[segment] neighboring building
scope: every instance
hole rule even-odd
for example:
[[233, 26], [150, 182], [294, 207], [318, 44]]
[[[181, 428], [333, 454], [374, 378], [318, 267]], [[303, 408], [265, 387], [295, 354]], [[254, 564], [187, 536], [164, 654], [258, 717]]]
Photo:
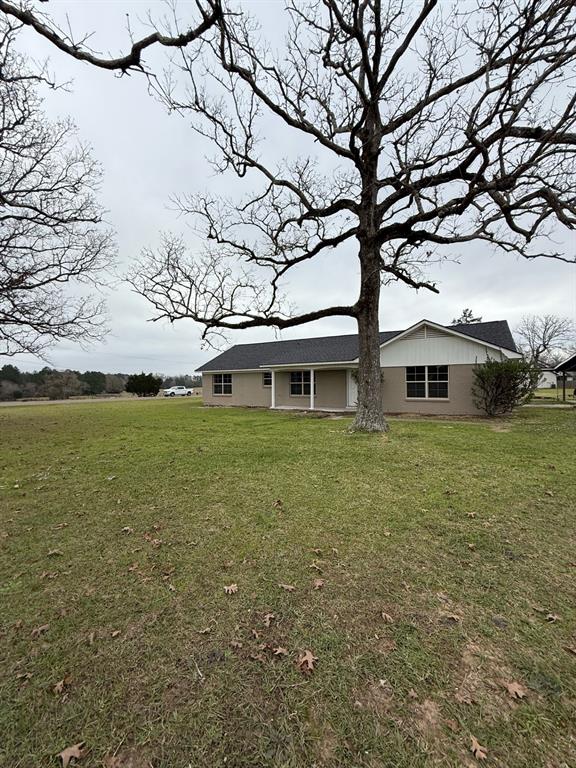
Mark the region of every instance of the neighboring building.
[[558, 377], [558, 387], [562, 389], [564, 401], [566, 398], [566, 389], [573, 389], [576, 393], [576, 354], [574, 354], [556, 366], [554, 370]]
[[553, 369], [542, 369], [538, 383], [538, 388], [556, 388], [557, 384], [557, 376]]
[[[203, 378], [203, 400], [206, 405], [264, 407], [282, 409], [341, 411], [355, 410], [357, 395], [358, 335], [339, 336], [236, 345], [199, 368]], [[522, 358], [516, 349], [507, 321], [499, 321], [449, 326], [422, 320], [405, 331], [381, 332], [381, 362], [383, 378], [383, 398], [385, 410], [390, 413], [455, 414], [462, 415], [479, 413], [472, 400], [473, 366], [489, 359]]]

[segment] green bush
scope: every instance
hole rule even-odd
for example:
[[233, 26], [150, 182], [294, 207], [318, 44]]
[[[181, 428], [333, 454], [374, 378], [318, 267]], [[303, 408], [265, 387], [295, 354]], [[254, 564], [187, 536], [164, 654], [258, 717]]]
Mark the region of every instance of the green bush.
[[135, 394], [140, 397], [156, 396], [158, 393], [162, 384], [162, 378], [142, 372], [142, 373], [129, 376], [127, 380], [125, 390], [127, 392]]
[[474, 367], [474, 383], [472, 389], [475, 405], [489, 416], [496, 416], [510, 413], [514, 409], [530, 398], [536, 388], [540, 372], [532, 367], [527, 361], [514, 359], [499, 361], [488, 359], [485, 363]]

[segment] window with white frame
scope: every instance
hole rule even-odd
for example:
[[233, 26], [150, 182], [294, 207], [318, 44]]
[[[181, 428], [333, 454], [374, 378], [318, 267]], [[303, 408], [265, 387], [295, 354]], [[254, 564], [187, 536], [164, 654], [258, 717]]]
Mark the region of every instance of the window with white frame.
[[213, 395], [232, 395], [232, 374], [228, 373], [223, 374], [213, 374]]
[[420, 399], [448, 399], [448, 365], [437, 365], [435, 366], [410, 366], [406, 368], [406, 397]]
[[272, 372], [266, 371], [268, 372], [263, 372], [263, 386], [266, 387], [271, 387], [272, 385]]
[[[311, 376], [310, 371], [292, 371], [290, 374], [290, 395], [293, 396], [310, 395], [310, 386]], [[314, 376], [314, 394], [316, 394], [316, 379]]]

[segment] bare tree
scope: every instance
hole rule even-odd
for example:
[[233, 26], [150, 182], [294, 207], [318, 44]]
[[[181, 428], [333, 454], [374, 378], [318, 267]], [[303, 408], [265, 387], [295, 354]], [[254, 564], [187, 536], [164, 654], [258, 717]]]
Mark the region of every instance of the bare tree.
[[555, 362], [560, 362], [567, 352], [576, 342], [576, 328], [570, 318], [549, 314], [539, 316], [535, 315], [524, 316], [516, 330], [516, 335], [521, 349], [526, 359], [535, 366], [551, 365]]
[[465, 324], [470, 324], [477, 323], [482, 321], [482, 316], [475, 316], [473, 312], [470, 308], [465, 308], [462, 312], [461, 317], [452, 319], [452, 325]]
[[103, 302], [79, 291], [80, 284], [95, 280], [112, 261], [114, 252], [112, 234], [101, 227], [102, 212], [94, 197], [100, 177], [100, 171], [86, 148], [76, 142], [74, 126], [66, 120], [50, 124], [42, 112], [38, 84], [47, 82], [44, 72], [32, 73], [14, 47], [17, 25], [0, 16], [0, 355], [11, 355], [21, 352], [41, 353], [58, 339], [81, 341], [99, 338], [103, 330]]
[[[400, 0], [287, 0], [283, 24], [288, 28], [284, 50], [273, 54], [255, 20], [241, 9], [226, 8], [194, 49], [178, 46], [173, 77], [153, 86], [170, 109], [193, 115], [193, 127], [212, 141], [217, 151], [215, 166], [219, 172], [235, 174], [253, 189], [241, 200], [217, 199], [207, 194], [179, 200], [182, 210], [193, 215], [208, 245], [203, 253], [191, 255], [183, 242], [168, 237], [158, 252], [147, 251], [131, 278], [133, 286], [155, 306], [157, 318], [190, 318], [204, 325], [206, 337], [228, 330], [265, 326], [285, 328], [335, 315], [355, 317], [359, 332], [359, 394], [355, 428], [370, 431], [385, 430], [379, 360], [379, 315], [381, 287], [393, 280], [437, 292], [425, 273], [427, 262], [452, 252], [455, 245], [483, 241], [497, 249], [527, 258], [546, 257], [574, 261], [552, 247], [547, 235], [557, 223], [571, 229], [576, 225], [575, 151], [576, 94], [563, 85], [573, 76], [576, 59], [576, 6], [572, 0], [477, 0], [452, 6], [432, 0], [407, 5]], [[283, 290], [291, 270], [325, 253], [334, 258], [351, 246], [357, 251], [360, 273], [359, 293], [350, 305], [334, 306], [319, 297], [319, 308], [301, 313], [283, 302]], [[298, 159], [275, 163], [267, 159], [263, 117], [277, 121], [272, 143], [292, 132], [306, 140]], [[175, 14], [171, 36], [178, 36], [178, 20]]]

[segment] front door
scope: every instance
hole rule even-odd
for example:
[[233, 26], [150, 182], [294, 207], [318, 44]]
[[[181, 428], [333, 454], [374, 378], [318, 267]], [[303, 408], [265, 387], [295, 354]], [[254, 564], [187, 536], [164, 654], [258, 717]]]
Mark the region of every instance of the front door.
[[347, 407], [356, 407], [357, 403], [358, 394], [357, 379], [356, 381], [357, 370], [347, 370]]

